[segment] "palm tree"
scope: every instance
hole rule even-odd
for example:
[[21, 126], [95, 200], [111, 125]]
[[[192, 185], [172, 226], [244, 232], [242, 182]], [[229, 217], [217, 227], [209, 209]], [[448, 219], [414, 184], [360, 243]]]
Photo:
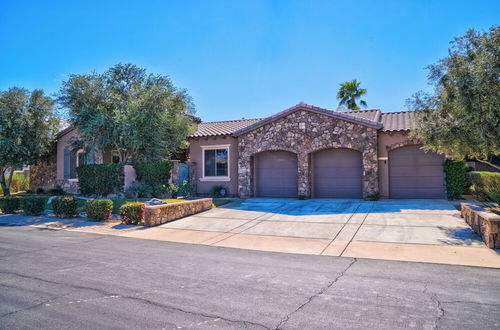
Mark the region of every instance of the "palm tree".
[[[361, 108], [357, 105], [356, 100], [367, 93], [367, 90], [363, 88], [360, 88], [360, 82], [355, 79], [350, 81], [340, 84], [340, 88], [337, 94], [337, 98], [340, 99], [339, 106], [345, 105], [348, 108], [352, 110], [358, 110]], [[363, 100], [359, 100], [360, 105], [366, 108], [368, 104]]]

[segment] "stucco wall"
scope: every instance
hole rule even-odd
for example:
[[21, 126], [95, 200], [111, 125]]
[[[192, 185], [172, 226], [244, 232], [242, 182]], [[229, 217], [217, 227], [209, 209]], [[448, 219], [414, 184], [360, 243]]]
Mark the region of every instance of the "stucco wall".
[[71, 131], [59, 138], [57, 142], [57, 174], [56, 176], [57, 180], [64, 180], [64, 149], [68, 146], [70, 145], [70, 140], [78, 135], [76, 130], [71, 130]]
[[[197, 192], [201, 194], [207, 194], [213, 186], [223, 184], [229, 189], [229, 194], [234, 195], [238, 195], [238, 143], [236, 138], [228, 136], [224, 137], [214, 137], [194, 139], [190, 139], [189, 156], [189, 160], [196, 163], [196, 180]], [[202, 146], [213, 146], [215, 145], [229, 145], [229, 180], [223, 181], [215, 179], [203, 179], [203, 159]]]
[[[329, 148], [347, 148], [361, 152], [363, 159], [363, 196], [365, 197], [378, 192], [377, 129], [363, 125], [304, 110], [299, 110], [247, 133], [239, 137], [238, 189], [240, 197], [250, 197], [254, 195], [253, 187], [252, 162], [254, 155], [260, 152], [274, 150], [288, 151], [297, 154], [298, 162], [298, 190], [297, 195], [311, 197], [310, 155], [314, 152]], [[302, 122], [304, 127], [299, 126]]]

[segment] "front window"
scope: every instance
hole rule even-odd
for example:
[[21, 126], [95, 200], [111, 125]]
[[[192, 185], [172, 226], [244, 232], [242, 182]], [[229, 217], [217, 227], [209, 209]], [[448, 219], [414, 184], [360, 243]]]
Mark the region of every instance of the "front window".
[[86, 155], [84, 151], [82, 150], [78, 150], [76, 156], [77, 156], [76, 161], [76, 167], [80, 167], [78, 166], [82, 165], [86, 164]]
[[220, 149], [212, 149], [204, 150], [204, 177], [228, 177], [228, 148], [222, 148]]
[[120, 155], [118, 151], [112, 151], [112, 163], [120, 163]]

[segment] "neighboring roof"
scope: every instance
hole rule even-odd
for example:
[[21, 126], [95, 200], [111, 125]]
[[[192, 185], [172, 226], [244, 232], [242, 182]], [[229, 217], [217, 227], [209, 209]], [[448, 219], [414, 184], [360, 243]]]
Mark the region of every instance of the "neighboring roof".
[[201, 123], [199, 124], [196, 132], [189, 137], [202, 137], [217, 136], [230, 135], [243, 128], [251, 125], [262, 120], [262, 118], [255, 119], [245, 119], [224, 121]]
[[397, 131], [406, 131], [410, 130], [415, 129], [416, 125], [415, 124], [415, 115], [414, 111], [400, 111], [402, 112], [397, 112], [381, 113], [381, 122], [383, 126], [382, 130], [386, 132]]
[[299, 110], [304, 110], [329, 116], [339, 119], [363, 125], [375, 128], [381, 128], [382, 124], [377, 120], [367, 119], [370, 118], [378, 119], [380, 115], [380, 109], [366, 110], [359, 114], [354, 111], [348, 111], [342, 112], [329, 110], [324, 108], [318, 107], [301, 102], [298, 104], [276, 114], [261, 120], [253, 124], [234, 132], [235, 137], [250, 131], [288, 115]]
[[73, 126], [71, 125], [69, 120], [62, 118], [64, 119], [60, 119], [59, 128], [59, 130], [57, 134], [56, 133], [56, 138], [59, 138], [69, 132], [73, 130]]

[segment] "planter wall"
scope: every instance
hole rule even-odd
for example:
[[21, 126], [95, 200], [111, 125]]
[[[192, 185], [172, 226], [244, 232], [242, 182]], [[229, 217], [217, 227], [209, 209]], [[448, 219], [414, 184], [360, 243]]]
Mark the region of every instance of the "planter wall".
[[476, 233], [480, 235], [487, 246], [493, 249], [500, 248], [500, 215], [485, 210], [477, 205], [469, 203], [461, 203], [461, 214], [464, 219]]
[[212, 198], [204, 198], [202, 199], [192, 200], [183, 202], [164, 204], [165, 205], [146, 206], [144, 214], [144, 226], [153, 226], [161, 224], [184, 217], [208, 210], [212, 208]]

